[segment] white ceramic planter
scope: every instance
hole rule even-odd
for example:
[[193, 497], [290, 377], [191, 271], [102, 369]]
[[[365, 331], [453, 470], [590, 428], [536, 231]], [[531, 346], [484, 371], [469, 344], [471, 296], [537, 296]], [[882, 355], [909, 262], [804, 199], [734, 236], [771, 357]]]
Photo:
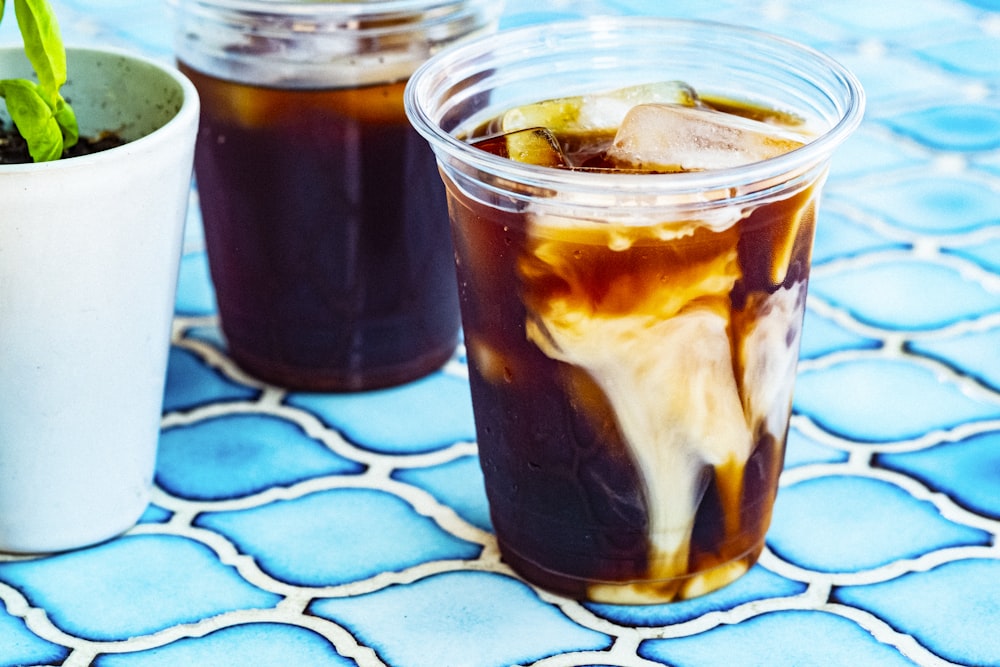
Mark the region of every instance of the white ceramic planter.
[[[149, 60], [115, 52], [71, 48], [68, 53], [69, 80], [62, 92], [75, 108], [83, 136], [107, 129], [118, 131], [131, 143], [101, 153], [48, 163], [0, 166], [0, 527], [0, 551], [28, 553], [61, 551], [104, 541], [132, 527], [149, 502], [159, 431], [170, 331], [199, 110], [198, 95], [189, 81], [176, 71]], [[18, 50], [0, 50], [0, 77], [28, 77], [32, 71]]]

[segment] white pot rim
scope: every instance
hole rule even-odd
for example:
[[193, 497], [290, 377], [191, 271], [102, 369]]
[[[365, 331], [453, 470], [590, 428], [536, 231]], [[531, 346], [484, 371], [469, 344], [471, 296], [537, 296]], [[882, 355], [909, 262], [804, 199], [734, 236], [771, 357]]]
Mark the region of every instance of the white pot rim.
[[[200, 112], [200, 100], [196, 89], [192, 82], [174, 66], [141, 54], [119, 48], [66, 45], [67, 58], [71, 68], [73, 55], [88, 55], [103, 56], [126, 60], [159, 70], [170, 77], [181, 88], [183, 95], [181, 106], [175, 115], [161, 127], [146, 135], [129, 141], [124, 145], [91, 154], [38, 163], [10, 164], [0, 165], [0, 174], [31, 173], [43, 173], [52, 171], [93, 167], [93, 163], [108, 160], [115, 160], [122, 150], [127, 150], [131, 152], [154, 149], [155, 144], [165, 140], [170, 141], [173, 132], [162, 132], [173, 125], [186, 124], [196, 119]], [[23, 52], [23, 47], [19, 46], [0, 46], [0, 53]]]

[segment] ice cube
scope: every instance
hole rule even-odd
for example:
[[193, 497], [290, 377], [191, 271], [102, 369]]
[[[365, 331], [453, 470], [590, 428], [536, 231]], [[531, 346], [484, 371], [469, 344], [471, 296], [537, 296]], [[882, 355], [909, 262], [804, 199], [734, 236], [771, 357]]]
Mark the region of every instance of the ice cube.
[[557, 141], [549, 130], [543, 128], [535, 127], [493, 136], [474, 142], [474, 146], [499, 156], [524, 163], [550, 167], [563, 167], [568, 164]]
[[613, 131], [618, 128], [628, 111], [636, 105], [654, 103], [693, 107], [700, 104], [696, 92], [684, 82], [668, 81], [633, 86], [607, 92], [554, 99], [514, 108], [504, 114], [501, 125], [503, 131], [512, 131], [535, 127], [545, 127], [556, 133], [581, 132], [602, 130]]
[[611, 161], [623, 168], [651, 171], [696, 171], [736, 167], [760, 161], [786, 153], [803, 145], [806, 138], [778, 126], [709, 109], [670, 104], [643, 104], [634, 107], [627, 113], [607, 154]]

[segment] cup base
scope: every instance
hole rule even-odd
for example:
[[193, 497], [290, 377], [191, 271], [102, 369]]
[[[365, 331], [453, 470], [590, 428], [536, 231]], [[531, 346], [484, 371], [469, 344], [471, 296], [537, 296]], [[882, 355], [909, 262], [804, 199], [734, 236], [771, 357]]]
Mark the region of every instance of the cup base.
[[636, 580], [616, 582], [589, 580], [551, 570], [523, 556], [503, 542], [499, 544], [502, 560], [527, 581], [551, 592], [582, 601], [607, 604], [634, 605], [661, 604], [680, 601], [702, 596], [727, 586], [743, 576], [757, 562], [766, 542], [762, 540], [737, 558], [683, 576], [667, 579]]
[[335, 368], [319, 366], [294, 366], [261, 357], [229, 345], [228, 352], [233, 361], [243, 370], [262, 381], [291, 390], [314, 392], [348, 392], [381, 389], [417, 380], [439, 369], [453, 356], [457, 346], [457, 339], [444, 346], [435, 348], [419, 356], [396, 364], [362, 368]]

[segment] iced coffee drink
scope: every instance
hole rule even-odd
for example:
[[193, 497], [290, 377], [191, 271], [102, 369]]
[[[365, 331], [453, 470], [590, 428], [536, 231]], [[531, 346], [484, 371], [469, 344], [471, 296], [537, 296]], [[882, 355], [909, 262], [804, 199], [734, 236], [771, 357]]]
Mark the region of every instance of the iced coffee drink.
[[764, 548], [789, 423], [819, 192], [826, 170], [825, 160], [802, 159], [829, 129], [795, 108], [700, 87], [696, 80], [650, 80], [631, 85], [515, 104], [495, 113], [473, 115], [449, 128], [450, 147], [437, 146], [449, 199], [479, 447], [494, 528], [504, 560], [528, 580], [571, 597], [615, 603], [663, 602], [701, 595], [731, 582], [747, 571]]
[[244, 0], [178, 0], [178, 62], [200, 91], [202, 111], [195, 166], [211, 276], [228, 353], [241, 368], [260, 379], [289, 389], [317, 391], [368, 390], [412, 381], [437, 369], [451, 357], [458, 342], [459, 316], [445, 197], [431, 150], [408, 123], [403, 107], [403, 89], [410, 73], [438, 48], [492, 29], [498, 11], [486, 0], [461, 0], [358, 3]]
[[[482, 464], [493, 473], [491, 504], [509, 507], [493, 516], [505, 557], [551, 588], [597, 598], [682, 597], [726, 583], [745, 571], [761, 550], [781, 464], [797, 357], [814, 220], [814, 187], [757, 208], [745, 218], [738, 208], [710, 220], [643, 219], [579, 221], [535, 211], [501, 215], [452, 188], [458, 255], [476, 258], [468, 268], [459, 264], [466, 309], [465, 331], [476, 400], [480, 405], [518, 405], [519, 421], [511, 426], [506, 410], [488, 410], [480, 421]], [[745, 164], [790, 151], [808, 141], [792, 118], [731, 104], [713, 106], [684, 84], [667, 83], [540, 103], [511, 110], [469, 138], [475, 146], [519, 161], [561, 168], [637, 173], [685, 172]], [[522, 323], [516, 328], [494, 326], [497, 320]], [[582, 568], [581, 551], [593, 561]], [[644, 582], [622, 587], [610, 582]]]
[[241, 366], [259, 378], [290, 388], [318, 390], [369, 389], [408, 381], [437, 369], [452, 355], [457, 341], [459, 317], [444, 195], [429, 148], [406, 122], [402, 107], [403, 82], [330, 90], [292, 90], [244, 84], [206, 75], [181, 62], [180, 67], [196, 85], [204, 101], [196, 168], [212, 275], [229, 354]]

